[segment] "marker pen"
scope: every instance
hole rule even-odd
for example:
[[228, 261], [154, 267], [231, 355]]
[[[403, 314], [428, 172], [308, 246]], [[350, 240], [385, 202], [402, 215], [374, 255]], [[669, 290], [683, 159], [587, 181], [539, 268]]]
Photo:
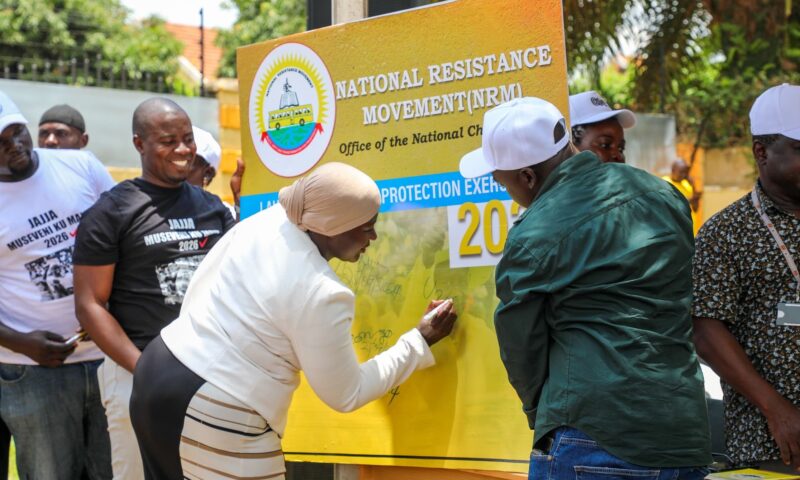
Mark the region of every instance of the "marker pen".
[[445, 309], [448, 305], [452, 305], [454, 299], [450, 298], [447, 299], [425, 315], [423, 318], [424, 321], [429, 321], [433, 319], [439, 312]]

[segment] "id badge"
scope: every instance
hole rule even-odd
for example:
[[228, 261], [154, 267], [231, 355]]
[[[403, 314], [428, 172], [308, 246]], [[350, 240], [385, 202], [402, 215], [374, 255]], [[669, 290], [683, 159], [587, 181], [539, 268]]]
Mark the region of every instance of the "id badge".
[[800, 303], [794, 303], [782, 302], [777, 304], [777, 311], [776, 326], [787, 326], [800, 327]]

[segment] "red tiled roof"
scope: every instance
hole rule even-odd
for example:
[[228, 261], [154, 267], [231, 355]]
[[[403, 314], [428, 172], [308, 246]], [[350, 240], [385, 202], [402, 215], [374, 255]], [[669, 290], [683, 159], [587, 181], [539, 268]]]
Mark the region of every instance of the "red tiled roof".
[[[165, 29], [184, 45], [183, 56], [189, 60], [200, 71], [200, 31], [199, 26], [182, 25], [170, 23], [165, 23]], [[204, 27], [204, 60], [205, 74], [206, 78], [213, 80], [217, 78], [217, 73], [221, 60], [223, 50], [214, 44], [219, 30], [215, 28]]]

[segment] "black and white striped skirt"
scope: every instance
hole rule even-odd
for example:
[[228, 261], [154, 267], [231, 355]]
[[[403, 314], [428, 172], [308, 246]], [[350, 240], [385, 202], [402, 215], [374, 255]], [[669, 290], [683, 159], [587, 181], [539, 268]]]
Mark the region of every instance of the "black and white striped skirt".
[[149, 480], [175, 480], [284, 479], [285, 465], [279, 437], [259, 414], [244, 404], [196, 375], [173, 356], [158, 336], [147, 348], [137, 364], [131, 401], [131, 416], [143, 458], [145, 477]]

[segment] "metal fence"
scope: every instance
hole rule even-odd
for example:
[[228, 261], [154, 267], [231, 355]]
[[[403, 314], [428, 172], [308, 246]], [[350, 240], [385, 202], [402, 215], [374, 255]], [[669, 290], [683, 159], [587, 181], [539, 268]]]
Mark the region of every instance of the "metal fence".
[[[176, 80], [173, 72], [169, 71], [154, 72], [148, 71], [144, 72], [106, 60], [99, 55], [93, 58], [88, 57], [75, 57], [68, 59], [51, 60], [10, 58], [0, 56], [0, 78], [12, 80], [22, 80], [80, 86], [89, 86], [189, 96], [201, 96], [200, 86], [191, 85], [182, 80]], [[206, 96], [214, 96], [213, 92], [204, 92]]]
[[29, 122], [28, 127], [35, 140], [38, 134], [38, 121], [43, 113], [54, 105], [67, 103], [80, 111], [84, 117], [89, 135], [88, 149], [94, 152], [106, 166], [126, 168], [140, 168], [140, 157], [131, 140], [131, 121], [134, 110], [143, 101], [156, 96], [169, 98], [179, 104], [188, 114], [193, 124], [211, 132], [215, 138], [219, 138], [219, 104], [216, 98], [183, 96], [166, 93], [103, 88], [27, 81], [23, 80], [7, 80], [0, 78], [0, 90], [9, 96], [16, 104]]

